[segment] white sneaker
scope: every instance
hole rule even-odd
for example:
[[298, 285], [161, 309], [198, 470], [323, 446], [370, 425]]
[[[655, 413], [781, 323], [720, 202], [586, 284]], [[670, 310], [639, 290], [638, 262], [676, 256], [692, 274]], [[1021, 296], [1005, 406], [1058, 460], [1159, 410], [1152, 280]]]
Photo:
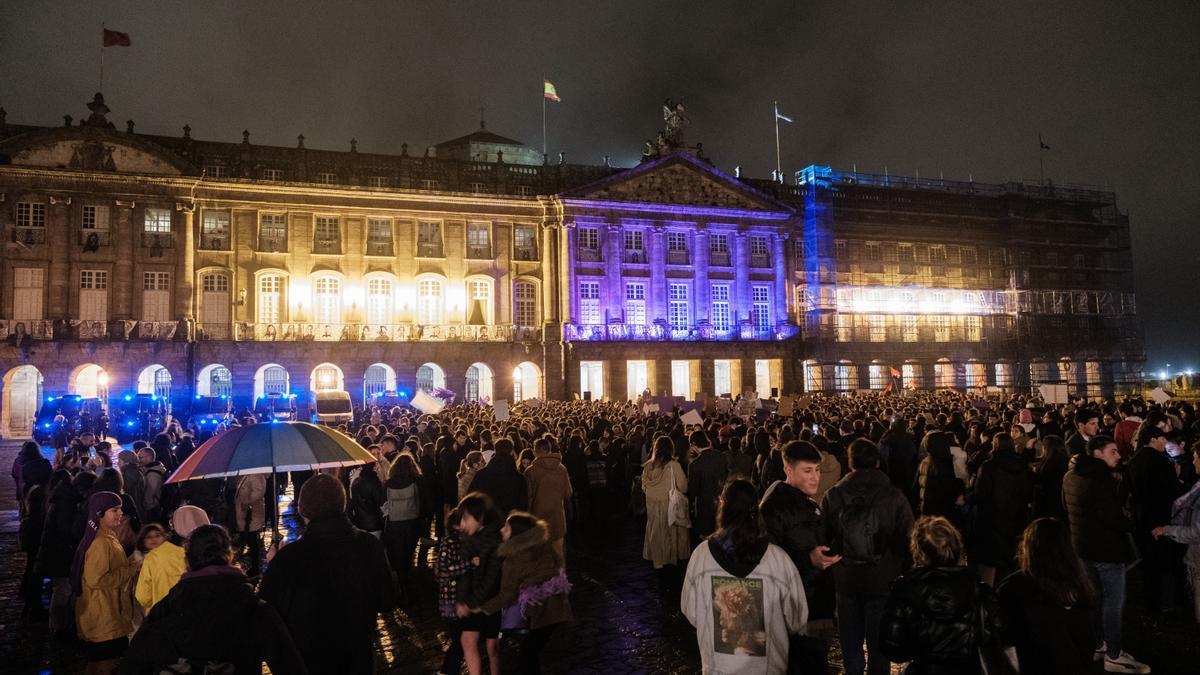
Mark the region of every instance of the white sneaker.
[[1122, 651], [1119, 656], [1115, 659], [1106, 656], [1104, 660], [1104, 668], [1106, 672], [1127, 673], [1147, 674], [1151, 672], [1151, 668], [1147, 665], [1140, 662], [1126, 652]]
[[1106, 656], [1107, 650], [1106, 642], [1103, 642], [1094, 650], [1093, 659], [1094, 662], [1099, 662], [1103, 661]]

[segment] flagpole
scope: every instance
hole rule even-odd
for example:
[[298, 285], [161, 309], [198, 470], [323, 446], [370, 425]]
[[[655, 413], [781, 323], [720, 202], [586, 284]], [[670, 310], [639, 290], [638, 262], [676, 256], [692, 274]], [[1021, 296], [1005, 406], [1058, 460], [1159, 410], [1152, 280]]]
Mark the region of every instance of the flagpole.
[[1044, 166], [1044, 156], [1043, 154], [1044, 144], [1039, 130], [1038, 134], [1039, 150], [1040, 185], [1045, 185]]
[[775, 140], [777, 160], [777, 176], [782, 176], [779, 131], [778, 123], [779, 119], [777, 100], [774, 103], [774, 122]]
[[546, 79], [544, 75], [543, 80], [542, 114], [543, 128], [543, 150], [544, 162], [548, 152], [547, 146], [546, 121], [546, 104], [545, 85]]
[[98, 92], [102, 94], [104, 74], [104, 35], [105, 25], [102, 21], [102, 36], [100, 52], [99, 67], [99, 87]]

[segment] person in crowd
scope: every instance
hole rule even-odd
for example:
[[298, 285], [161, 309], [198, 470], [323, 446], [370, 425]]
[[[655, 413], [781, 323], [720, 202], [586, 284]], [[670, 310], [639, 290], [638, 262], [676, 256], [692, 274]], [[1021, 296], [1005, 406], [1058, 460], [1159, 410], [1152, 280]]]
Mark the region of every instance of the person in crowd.
[[139, 520], [146, 522], [146, 514], [144, 505], [145, 487], [145, 478], [137, 454], [129, 450], [121, 450], [117, 456], [117, 465], [122, 477], [125, 494], [130, 497], [136, 509]]
[[468, 571], [459, 581], [454, 610], [458, 618], [463, 653], [470, 675], [483, 675], [483, 663], [479, 649], [480, 640], [484, 640], [490, 675], [500, 675], [499, 635], [501, 623], [501, 613], [471, 613], [470, 608], [483, 606], [501, 591], [502, 562], [496, 553], [502, 539], [503, 518], [496, 509], [490, 497], [481, 493], [470, 493], [458, 504], [459, 528], [463, 535], [463, 556], [471, 562]]
[[185, 545], [187, 571], [164, 599], [155, 605], [132, 640], [121, 662], [121, 673], [129, 675], [148, 675], [166, 672], [209, 672], [260, 673], [264, 662], [276, 673], [308, 673], [305, 664], [286, 626], [274, 609], [255, 595], [253, 587], [240, 569], [232, 565], [234, 551], [229, 533], [219, 525], [204, 524], [195, 529]]
[[87, 659], [86, 674], [91, 675], [114, 673], [128, 645], [128, 636], [133, 630], [132, 620], [133, 612], [129, 585], [139, 566], [128, 559], [116, 533], [124, 517], [121, 495], [101, 490], [92, 494], [88, 499], [85, 509], [87, 519], [83, 535], [75, 552], [71, 566], [70, 581], [75, 600], [75, 616], [78, 637], [84, 642]]
[[696, 629], [703, 673], [785, 673], [789, 658], [789, 635], [804, 634], [809, 614], [804, 585], [796, 567], [783, 549], [769, 542], [760, 527], [758, 508], [758, 491], [751, 482], [735, 478], [724, 487], [718, 510], [718, 530], [694, 549], [689, 558], [680, 601], [682, 613]]
[[920, 515], [945, 517], [953, 522], [961, 521], [960, 507], [964, 499], [964, 484], [955, 471], [951, 447], [953, 436], [947, 432], [933, 431], [926, 436], [925, 443], [927, 454], [921, 461], [917, 469], [916, 484], [917, 510]]
[[72, 477], [66, 470], [56, 472], [57, 481], [52, 483], [38, 556], [36, 571], [45, 578], [51, 578], [52, 592], [49, 613], [49, 627], [52, 634], [58, 636], [66, 635], [74, 624], [74, 593], [69, 580], [73, 557], [83, 533], [75, 529], [76, 514], [84, 508], [87, 496], [96, 480], [95, 474], [84, 472], [78, 473]]
[[1068, 516], [1073, 548], [1083, 561], [1099, 605], [1100, 639], [1095, 648], [1096, 656], [1104, 659], [1105, 669], [1111, 672], [1146, 673], [1151, 669], [1123, 650], [1122, 620], [1126, 594], [1126, 567], [1134, 558], [1130, 535], [1134, 529], [1134, 523], [1124, 512], [1120, 480], [1113, 474], [1120, 459], [1115, 443], [1110, 437], [1094, 436], [1087, 443], [1086, 452], [1073, 457], [1063, 483], [1063, 497]]
[[1089, 441], [1099, 433], [1100, 415], [1095, 409], [1084, 407], [1076, 411], [1073, 418], [1074, 424], [1074, 431], [1066, 438], [1066, 445], [1071, 458], [1086, 452]]
[[27, 619], [42, 612], [41, 598], [43, 587], [43, 577], [37, 573], [39, 549], [46, 522], [49, 499], [49, 486], [53, 471], [50, 462], [39, 455], [21, 464], [21, 490], [18, 494], [19, 509], [18, 542], [25, 555], [25, 564], [20, 587], [20, 596], [23, 601], [22, 618]]
[[517, 468], [513, 455], [513, 444], [510, 439], [500, 438], [494, 444], [494, 454], [491, 461], [476, 473], [469, 487], [469, 492], [481, 492], [490, 496], [500, 512], [505, 515], [513, 511], [528, 508], [528, 487], [523, 475]]
[[840, 560], [839, 556], [831, 555], [828, 547], [821, 545], [821, 510], [815, 501], [821, 476], [820, 467], [822, 457], [815, 446], [805, 441], [791, 441], [783, 447], [781, 455], [787, 480], [776, 482], [767, 488], [759, 507], [765, 535], [770, 542], [780, 547], [797, 567], [804, 585], [809, 616], [806, 636], [792, 636], [789, 652], [789, 672], [812, 673], [826, 670], [828, 641], [831, 636], [835, 606], [832, 579], [826, 570]]
[[[891, 484], [890, 478], [878, 469], [879, 459], [877, 447], [869, 440], [858, 438], [850, 444], [848, 451], [850, 472], [824, 496], [821, 508], [823, 515], [821, 540], [828, 543], [835, 554], [843, 556], [841, 562], [833, 567], [834, 574], [839, 638], [843, 649], [846, 675], [862, 675], [865, 668], [872, 675], [888, 673], [889, 665], [879, 647], [879, 627], [890, 581], [898, 576], [907, 560], [909, 534], [913, 524], [913, 516], [905, 495]], [[862, 646], [865, 639], [868, 657], [864, 664]]]
[[1047, 435], [1040, 440], [1037, 457], [1031, 468], [1034, 487], [1031, 516], [1036, 517], [1049, 517], [1066, 521], [1066, 513], [1062, 498], [1062, 483], [1068, 469], [1069, 459], [1068, 451], [1062, 437], [1055, 435]]
[[689, 464], [686, 493], [690, 496], [693, 513], [693, 534], [702, 540], [716, 530], [716, 513], [718, 501], [729, 472], [729, 463], [727, 454], [711, 447], [707, 434], [701, 429], [691, 433], [689, 440], [690, 447], [694, 457]]
[[378, 461], [363, 465], [351, 483], [349, 493], [349, 515], [354, 526], [373, 535], [377, 538], [382, 539], [385, 524], [383, 510], [383, 506], [386, 501], [386, 492], [383, 482], [376, 473]]
[[1137, 449], [1128, 463], [1128, 470], [1133, 501], [1133, 513], [1135, 521], [1135, 540], [1143, 557], [1141, 568], [1145, 585], [1143, 596], [1149, 613], [1156, 617], [1176, 608], [1181, 590], [1176, 583], [1179, 554], [1177, 544], [1170, 539], [1151, 536], [1154, 528], [1170, 524], [1174, 501], [1186, 491], [1174, 464], [1167, 454], [1168, 435], [1157, 426], [1145, 425], [1138, 431], [1136, 439]]
[[1118, 406], [1118, 412], [1121, 418], [1113, 432], [1113, 437], [1118, 446], [1118, 451], [1124, 461], [1134, 454], [1136, 437], [1138, 431], [1144, 419], [1139, 415], [1139, 410], [1132, 401], [1125, 401]]
[[11, 473], [15, 486], [15, 493], [18, 499], [18, 517], [23, 516], [25, 506], [23, 501], [30, 484], [25, 476], [23, 467], [27, 464], [43, 458], [40, 449], [36, 441], [25, 441], [18, 452], [11, 467]]
[[460, 464], [457, 475], [457, 494], [460, 499], [470, 492], [469, 488], [475, 476], [478, 472], [485, 464], [484, 457], [481, 451], [475, 450], [471, 450], [465, 457]]
[[887, 472], [894, 485], [911, 498], [918, 463], [915, 439], [908, 429], [907, 423], [903, 416], [896, 415], [892, 418], [888, 431], [879, 441], [881, 456], [886, 455]]
[[819, 500], [842, 478], [843, 472], [842, 463], [834, 453], [834, 448], [824, 435], [816, 434], [811, 440], [821, 454], [820, 477], [817, 493], [813, 498]]
[[527, 630], [520, 643], [518, 672], [533, 675], [541, 673], [541, 653], [556, 628], [572, 619], [568, 593], [570, 589], [562, 561], [548, 539], [548, 529], [545, 522], [528, 513], [516, 511], [509, 514], [501, 531], [502, 541], [495, 553], [502, 561], [500, 592], [472, 611], [493, 614], [514, 606]]
[[385, 542], [392, 570], [395, 575], [399, 601], [407, 601], [409, 576], [419, 536], [418, 527], [421, 515], [421, 503], [420, 484], [421, 470], [411, 454], [401, 453], [393, 461], [385, 487], [387, 514], [383, 541]]
[[909, 545], [914, 567], [896, 580], [886, 602], [880, 628], [880, 644], [882, 653], [893, 662], [909, 664], [905, 672], [915, 675], [936, 674], [974, 675], [981, 672], [981, 650], [1000, 647], [1002, 621], [996, 596], [972, 571], [961, 565], [963, 542], [961, 534], [946, 518], [938, 516], [922, 516], [913, 526]]
[[436, 455], [438, 470], [440, 493], [443, 500], [444, 518], [454, 508], [460, 495], [458, 480], [458, 473], [462, 462], [467, 455], [466, 437], [464, 433], [459, 444], [459, 437], [453, 438], [439, 438], [436, 444]]
[[443, 536], [439, 539], [434, 570], [435, 577], [438, 583], [438, 605], [440, 617], [446, 622], [446, 631], [449, 641], [438, 675], [456, 675], [461, 672], [464, 656], [461, 638], [462, 631], [456, 608], [458, 590], [461, 579], [471, 568], [471, 561], [466, 558], [462, 543], [463, 535], [460, 528], [461, 513], [456, 507], [447, 518]]
[[[1189, 583], [1193, 597], [1194, 620], [1200, 624], [1200, 481], [1198, 481], [1182, 496], [1176, 499], [1173, 505], [1169, 524], [1156, 527], [1152, 530], [1152, 536], [1156, 538], [1166, 537], [1179, 544], [1186, 544], [1185, 561]], [[1200, 474], [1200, 448], [1195, 448], [1192, 454], [1193, 468]]]
[[536, 459], [532, 449], [527, 448], [521, 451], [517, 460], [517, 469], [523, 476]]
[[561, 559], [565, 560], [565, 549], [564, 542], [567, 530], [566, 515], [566, 506], [573, 493], [571, 480], [568, 473], [555, 449], [555, 442], [552, 437], [544, 436], [533, 441], [535, 460], [524, 474], [527, 486], [529, 512], [547, 523], [549, 540]]
[[247, 568], [251, 577], [258, 577], [262, 570], [262, 533], [266, 524], [266, 496], [268, 489], [268, 474], [248, 474], [237, 479], [234, 501], [234, 525], [237, 536], [235, 543], [240, 557], [243, 552], [246, 554]]
[[395, 607], [395, 596], [383, 544], [378, 539], [353, 527], [346, 516], [346, 493], [340, 482], [332, 476], [317, 474], [306, 481], [298, 499], [298, 511], [305, 524], [303, 534], [294, 542], [268, 552], [269, 562], [260, 587], [260, 596], [280, 613], [310, 673], [370, 673], [373, 668], [371, 639], [378, 614]]
[[1062, 520], [1043, 517], [1032, 521], [1022, 534], [1017, 553], [1018, 570], [1004, 580], [997, 589], [1002, 611], [1002, 642], [1015, 647], [1020, 673], [1030, 675], [1058, 675], [1064, 673], [1086, 673], [1092, 670], [1094, 646], [1097, 638], [1093, 617], [1095, 610], [1094, 597], [1081, 561], [1072, 546], [1067, 524]]
[[164, 523], [162, 509], [163, 488], [168, 472], [162, 462], [158, 461], [156, 451], [148, 446], [137, 451], [144, 479], [143, 511], [147, 522]]
[[660, 582], [663, 591], [674, 588], [674, 578], [677, 574], [676, 565], [681, 561], [689, 559], [689, 527], [669, 521], [669, 494], [673, 489], [686, 494], [688, 486], [683, 470], [674, 458], [674, 445], [668, 437], [660, 436], [654, 441], [652, 458], [643, 465], [642, 478], [642, 487], [646, 500], [646, 523], [643, 550], [643, 558], [651, 562], [656, 570], [660, 570]]
[[971, 558], [979, 567], [980, 578], [989, 586], [994, 586], [998, 578], [1003, 579], [1013, 568], [1017, 543], [1030, 519], [1029, 506], [1032, 499], [1033, 485], [1029, 470], [1024, 460], [1017, 452], [1009, 433], [998, 433], [993, 438], [991, 456], [980, 468], [971, 497], [977, 508], [975, 527], [975, 549]]
[[[140, 577], [141, 568], [147, 555], [167, 541], [168, 534], [161, 525], [154, 523], [149, 523], [142, 526], [137, 534], [134, 544], [134, 549], [130, 557], [131, 561], [139, 565], [139, 570], [132, 580], [136, 601], [136, 590]], [[145, 616], [146, 610], [139, 602], [134, 602], [133, 607], [134, 613], [132, 619], [135, 632], [139, 628]]]
[[163, 598], [178, 581], [186, 569], [184, 546], [188, 536], [199, 526], [210, 523], [207, 514], [200, 508], [189, 505], [178, 507], [171, 518], [172, 531], [168, 540], [148, 553], [140, 571], [135, 589], [136, 600], [147, 613]]

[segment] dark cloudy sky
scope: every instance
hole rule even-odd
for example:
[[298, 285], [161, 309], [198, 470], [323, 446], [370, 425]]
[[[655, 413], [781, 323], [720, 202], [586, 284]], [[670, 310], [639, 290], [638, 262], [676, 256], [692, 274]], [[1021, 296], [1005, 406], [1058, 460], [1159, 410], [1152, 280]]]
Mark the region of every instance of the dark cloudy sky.
[[309, 147], [345, 149], [354, 136], [362, 151], [398, 152], [401, 141], [416, 150], [475, 129], [482, 104], [491, 130], [540, 146], [542, 75], [555, 82], [564, 102], [549, 107], [550, 152], [566, 151], [569, 161], [630, 163], [661, 123], [659, 104], [667, 96], [684, 98], [692, 121], [690, 133], [727, 170], [737, 163], [753, 175], [767, 175], [774, 164], [771, 100], [797, 121], [783, 129], [784, 165], [790, 171], [813, 163], [860, 170], [990, 180], [1038, 176], [1037, 131], [1051, 147], [1045, 171], [1056, 181], [1112, 186], [1132, 220], [1139, 299], [1151, 365], [1200, 368], [1195, 273], [1200, 267], [1200, 3], [1192, 1], [1027, 0], [935, 2], [856, 1], [595, 2], [200, 2], [83, 2], [3, 0], [0, 4], [0, 102], [13, 123], [59, 124], [63, 115], [85, 116], [84, 104], [97, 87], [100, 24], [131, 34], [133, 46], [107, 50], [105, 93], [118, 125], [133, 118], [140, 132], [174, 134], [187, 122], [199, 138], [236, 141], [247, 127], [255, 143], [292, 145], [302, 132]]

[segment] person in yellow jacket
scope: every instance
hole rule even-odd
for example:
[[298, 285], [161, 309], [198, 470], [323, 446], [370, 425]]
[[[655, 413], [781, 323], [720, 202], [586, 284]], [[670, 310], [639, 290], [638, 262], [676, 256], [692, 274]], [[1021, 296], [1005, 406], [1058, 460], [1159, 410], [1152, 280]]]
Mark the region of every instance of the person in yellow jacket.
[[171, 517], [172, 533], [167, 540], [146, 555], [135, 589], [136, 600], [148, 614], [152, 607], [165, 597], [186, 571], [184, 544], [188, 536], [199, 526], [209, 524], [209, 520], [206, 513], [197, 506], [185, 505], [178, 508]]
[[73, 559], [70, 578], [72, 589], [76, 597], [76, 621], [78, 636], [84, 641], [88, 660], [86, 671], [89, 675], [115, 673], [118, 662], [128, 646], [128, 636], [132, 631], [132, 605], [130, 600], [129, 585], [138, 568], [137, 564], [129, 561], [116, 534], [123, 518], [121, 497], [113, 492], [102, 491], [91, 494], [86, 505], [87, 524]]

